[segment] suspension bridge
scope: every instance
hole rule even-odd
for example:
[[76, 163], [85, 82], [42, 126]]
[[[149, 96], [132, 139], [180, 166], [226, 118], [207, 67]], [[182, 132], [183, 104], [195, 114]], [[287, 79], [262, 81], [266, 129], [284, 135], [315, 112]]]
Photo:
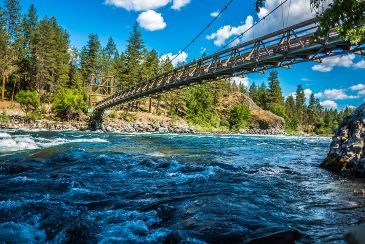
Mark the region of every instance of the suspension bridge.
[[311, 19], [263, 36], [224, 50], [219, 51], [211, 55], [191, 62], [185, 65], [176, 68], [170, 72], [149, 79], [142, 82], [137, 85], [126, 87], [118, 92], [95, 104], [94, 113], [90, 121], [90, 128], [94, 130], [101, 128], [102, 122], [102, 118], [104, 111], [113, 107], [120, 105], [185, 87], [233, 77], [243, 77], [250, 73], [263, 73], [267, 70], [275, 68], [290, 68], [292, 65], [308, 61], [321, 62], [324, 58], [349, 53], [364, 54], [365, 48], [365, 43], [352, 44], [341, 39], [335, 29], [329, 32], [326, 37], [317, 37], [316, 32], [318, 25], [317, 19]]

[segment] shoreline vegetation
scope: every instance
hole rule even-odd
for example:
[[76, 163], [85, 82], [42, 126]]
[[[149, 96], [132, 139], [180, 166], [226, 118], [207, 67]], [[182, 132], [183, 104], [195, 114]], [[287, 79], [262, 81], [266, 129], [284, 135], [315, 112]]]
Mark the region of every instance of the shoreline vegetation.
[[[155, 49], [147, 50], [138, 26], [134, 26], [127, 42], [126, 50], [120, 51], [111, 36], [105, 45], [101, 43], [97, 34], [90, 34], [87, 44], [79, 50], [70, 44], [69, 33], [59, 25], [55, 17], [38, 18], [35, 4], [30, 6], [27, 13], [21, 13], [20, 0], [6, 0], [0, 10], [0, 68], [2, 79], [0, 113], [0, 121], [5, 127], [18, 126], [32, 127], [33, 125], [59, 128], [59, 124], [79, 128], [78, 123], [86, 123], [90, 114], [91, 105], [109, 94], [89, 95], [91, 84], [103, 82], [94, 77], [113, 77], [114, 83], [113, 91], [117, 92], [126, 87], [135, 85], [151, 77], [170, 71], [175, 67], [184, 63], [173, 64], [166, 55], [159, 55]], [[290, 134], [332, 135], [338, 124], [354, 110], [347, 108], [342, 111], [323, 108], [314, 96], [306, 97], [304, 88], [299, 85], [295, 94], [283, 97], [278, 71], [272, 70], [267, 78], [258, 85], [254, 82], [248, 85], [248, 78], [235, 77], [206, 84], [201, 84], [123, 105], [106, 112], [104, 130], [144, 130], [142, 124], [147, 124], [145, 130], [165, 131], [169, 125], [159, 125], [161, 120], [164, 124], [169, 119], [172, 131], [221, 132], [231, 133], [242, 132]], [[140, 119], [140, 123], [132, 124], [134, 117], [155, 117], [156, 122]], [[121, 122], [107, 122], [119, 118]]]

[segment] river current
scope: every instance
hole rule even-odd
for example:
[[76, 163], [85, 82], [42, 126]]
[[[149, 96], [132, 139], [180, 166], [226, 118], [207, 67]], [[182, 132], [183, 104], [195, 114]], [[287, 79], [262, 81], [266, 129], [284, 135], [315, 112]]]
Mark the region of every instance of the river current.
[[227, 243], [244, 242], [279, 231], [297, 229], [302, 235], [301, 243], [341, 243], [342, 236], [350, 226], [365, 223], [365, 197], [352, 195], [355, 188], [363, 187], [363, 183], [349, 181], [333, 175], [317, 167], [326, 155], [331, 138], [274, 136], [145, 134], [131, 134], [92, 132], [61, 132], [0, 130], [0, 241], [23, 243], [52, 242], [149, 243], [161, 243], [170, 235], [178, 235], [184, 243]]

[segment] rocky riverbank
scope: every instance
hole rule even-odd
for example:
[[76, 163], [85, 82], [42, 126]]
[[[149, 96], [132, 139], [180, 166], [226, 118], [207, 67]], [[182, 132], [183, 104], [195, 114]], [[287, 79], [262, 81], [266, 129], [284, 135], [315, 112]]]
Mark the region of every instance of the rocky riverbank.
[[336, 131], [331, 143], [329, 152], [321, 167], [322, 167], [332, 172], [346, 176], [350, 176], [364, 178], [365, 176], [365, 104], [363, 104], [350, 116], [344, 119], [344, 120]]
[[[186, 121], [180, 118], [170, 118], [165, 116], [161, 116], [140, 112], [133, 114], [133, 119], [126, 120], [118, 118], [113, 118], [105, 117], [103, 123], [102, 130], [109, 132], [134, 132], [141, 133], [145, 132], [156, 133], [230, 133], [229, 131], [221, 129], [206, 130], [189, 125]], [[76, 120], [64, 122], [54, 120], [50, 118], [33, 121], [27, 121], [23, 115], [10, 115], [7, 121], [0, 122], [0, 128], [7, 129], [47, 130], [88, 130], [88, 116], [77, 121]], [[257, 126], [254, 128], [241, 129], [238, 133], [245, 134], [279, 135], [285, 134], [284, 128], [276, 127], [261, 128]]]

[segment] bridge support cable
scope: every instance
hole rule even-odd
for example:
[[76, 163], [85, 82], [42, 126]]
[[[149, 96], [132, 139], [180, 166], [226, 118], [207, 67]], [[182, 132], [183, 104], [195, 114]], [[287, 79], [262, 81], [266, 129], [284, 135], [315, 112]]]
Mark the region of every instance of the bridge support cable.
[[230, 5], [231, 5], [234, 0], [230, 0], [224, 7], [223, 9], [219, 11], [218, 15], [213, 18], [214, 19], [210, 21], [207, 26], [194, 37], [180, 52], [174, 56], [170, 62], [174, 61], [177, 57], [178, 57], [190, 47], [205, 31], [210, 28], [210, 27], [223, 13], [223, 12], [227, 10]]

